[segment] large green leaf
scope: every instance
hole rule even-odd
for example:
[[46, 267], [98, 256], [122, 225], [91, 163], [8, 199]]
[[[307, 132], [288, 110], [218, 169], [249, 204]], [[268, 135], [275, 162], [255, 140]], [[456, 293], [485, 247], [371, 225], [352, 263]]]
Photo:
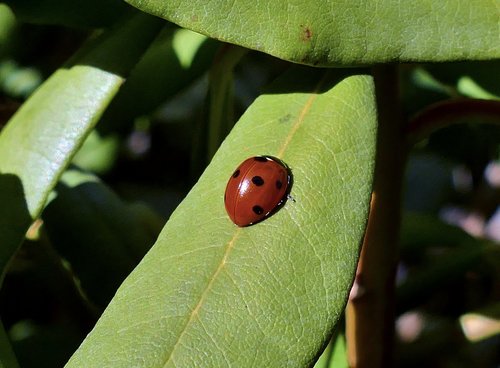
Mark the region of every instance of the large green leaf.
[[424, 0], [403, 2], [395, 0], [378, 1], [374, 0], [309, 0], [294, 2], [283, 0], [260, 2], [252, 0], [226, 1], [180, 0], [176, 1], [158, 0], [125, 0], [132, 5], [144, 11], [167, 19], [182, 26], [218, 39], [268, 53], [286, 60], [313, 65], [354, 65], [401, 61], [483, 60], [500, 57], [499, 7], [497, 1], [467, 0]]
[[0, 271], [2, 271], [24, 235], [31, 220], [38, 216], [50, 192], [73, 155], [92, 128], [123, 82], [125, 74], [130, 70], [159, 31], [162, 25], [161, 21], [141, 14], [126, 22], [123, 26], [104, 34], [87, 47], [65, 68], [60, 69], [43, 84], [18, 111], [0, 133]]
[[[171, 217], [153, 248], [122, 285], [94, 329], [68, 363], [66, 367], [305, 367], [311, 365], [328, 339], [344, 308], [355, 271], [359, 248], [364, 232], [370, 195], [375, 147], [376, 113], [372, 78], [367, 75], [336, 74], [315, 69], [295, 68], [249, 108], [224, 142], [199, 181]], [[223, 200], [226, 181], [240, 162], [250, 156], [264, 154], [278, 156], [290, 166], [294, 179], [291, 194], [295, 200], [289, 200], [282, 209], [261, 223], [245, 228], [238, 228], [229, 219], [225, 211]]]

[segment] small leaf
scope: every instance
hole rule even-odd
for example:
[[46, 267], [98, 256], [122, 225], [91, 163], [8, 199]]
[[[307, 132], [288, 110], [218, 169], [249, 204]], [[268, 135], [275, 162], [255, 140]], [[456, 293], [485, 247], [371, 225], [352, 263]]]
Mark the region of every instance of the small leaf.
[[11, 45], [13, 44], [13, 40], [17, 26], [15, 17], [10, 8], [5, 5], [0, 3], [0, 59], [5, 57], [9, 50]]
[[119, 147], [119, 138], [115, 135], [102, 136], [94, 129], [88, 136], [81, 147], [75, 155], [73, 159], [74, 164], [83, 169], [97, 173], [104, 173], [110, 170], [118, 155]]
[[314, 366], [314, 368], [348, 368], [349, 366], [347, 359], [347, 354], [346, 339], [344, 333], [337, 333], [332, 339]]
[[[224, 142], [201, 178], [171, 217], [152, 249], [122, 285], [94, 329], [68, 363], [67, 367], [234, 367], [306, 367], [311, 365], [330, 336], [337, 321], [343, 312], [354, 275], [368, 212], [375, 153], [376, 113], [372, 78], [366, 74], [350, 75], [343, 71], [338, 74], [318, 69], [294, 68], [251, 105]], [[266, 220], [251, 227], [239, 228], [232, 223], [225, 212], [223, 197], [227, 180], [236, 166], [248, 156], [267, 154], [283, 159], [291, 168], [294, 178], [291, 194], [295, 201], [288, 201], [282, 209]]]

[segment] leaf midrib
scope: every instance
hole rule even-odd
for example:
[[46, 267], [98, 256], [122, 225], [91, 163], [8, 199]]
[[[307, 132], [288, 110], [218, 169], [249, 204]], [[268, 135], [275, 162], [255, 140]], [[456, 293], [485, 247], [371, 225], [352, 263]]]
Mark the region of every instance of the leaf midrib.
[[[174, 356], [176, 350], [187, 331], [189, 327], [196, 317], [219, 274], [223, 270], [227, 260], [243, 228], [238, 227], [229, 241], [226, 246], [226, 249], [219, 265], [209, 281], [206, 287], [201, 294], [198, 303], [192, 311], [189, 318], [181, 332], [176, 342], [172, 348], [168, 356], [162, 366], [165, 368]], [[326, 73], [324, 77], [318, 82], [305, 104], [296, 120], [293, 124], [289, 132], [276, 156], [277, 158], [281, 159], [296, 132], [302, 124], [313, 103], [316, 99], [321, 88], [329, 73]]]

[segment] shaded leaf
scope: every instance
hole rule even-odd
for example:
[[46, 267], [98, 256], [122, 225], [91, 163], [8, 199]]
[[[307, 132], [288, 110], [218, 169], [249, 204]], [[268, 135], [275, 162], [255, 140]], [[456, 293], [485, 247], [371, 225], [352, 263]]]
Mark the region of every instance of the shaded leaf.
[[446, 291], [449, 286], [463, 278], [465, 274], [475, 268], [481, 267], [481, 265], [487, 258], [492, 257], [498, 258], [500, 252], [486, 243], [482, 244], [478, 241], [476, 246], [463, 246], [447, 253], [431, 264], [423, 268], [417, 273], [409, 277], [397, 288], [397, 303], [396, 308], [398, 314], [405, 312], [422, 304], [426, 301], [433, 295]]
[[2, 323], [0, 321], [0, 368], [18, 368], [19, 366], [11, 346], [9, 339]]
[[70, 353], [78, 344], [80, 336], [74, 330], [74, 326], [64, 324], [60, 322], [55, 324], [45, 325], [28, 320], [23, 320], [18, 322], [11, 328], [10, 333], [12, 337], [16, 354], [19, 358], [20, 363], [22, 368], [49, 367], [58, 367], [62, 366]]
[[1, 250], [0, 269], [4, 267], [23, 238], [30, 222], [39, 215], [51, 190], [77, 150], [123, 82], [125, 73], [133, 66], [160, 29], [162, 22], [148, 16], [139, 15], [115, 30], [104, 34], [81, 51], [66, 68], [61, 68], [41, 86], [17, 112], [0, 133], [0, 210], [7, 212], [0, 219]]
[[142, 115], [150, 114], [153, 110], [187, 86], [204, 73], [211, 63], [216, 49], [217, 43], [199, 34], [183, 29], [175, 29], [169, 26], [160, 34], [135, 67], [113, 101], [105, 112], [98, 127], [100, 132], [105, 133], [123, 131], [125, 127], [129, 127], [135, 118]]
[[10, 8], [5, 5], [0, 3], [0, 58], [2, 58], [7, 54], [12, 43], [13, 39], [17, 26], [15, 17]]
[[461, 229], [444, 223], [434, 216], [411, 213], [406, 213], [402, 222], [401, 241], [403, 259], [407, 259], [410, 266], [414, 263], [422, 263], [420, 270], [413, 272], [397, 287], [397, 305], [398, 313], [404, 312], [421, 304], [432, 296], [439, 292], [444, 292], [448, 286], [462, 279], [466, 273], [474, 269], [480, 268], [486, 270], [485, 261], [489, 259], [498, 259], [498, 250], [488, 241], [474, 238]]
[[44, 24], [56, 24], [75, 27], [99, 27], [108, 26], [115, 22], [128, 13], [130, 16], [132, 9], [127, 6], [120, 0], [29, 0], [5, 0], [4, 2], [11, 7], [19, 19], [25, 22]]
[[80, 282], [83, 290], [93, 302], [102, 307], [106, 306], [120, 284], [137, 264], [154, 242], [161, 227], [153, 232], [139, 220], [134, 207], [130, 207], [124, 203], [108, 188], [99, 181], [96, 177], [73, 170], [64, 173], [59, 184], [56, 188], [57, 195], [45, 209], [43, 217], [51, 242], [61, 256], [68, 260]]

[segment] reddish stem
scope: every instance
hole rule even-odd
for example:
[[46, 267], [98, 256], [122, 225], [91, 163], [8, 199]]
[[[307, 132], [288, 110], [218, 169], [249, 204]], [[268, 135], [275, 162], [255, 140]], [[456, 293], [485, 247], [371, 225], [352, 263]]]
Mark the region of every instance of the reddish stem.
[[480, 122], [481, 123], [500, 124], [500, 101], [462, 98], [458, 98], [439, 102], [431, 105], [414, 116], [409, 122], [405, 130], [410, 147], [436, 130], [453, 124], [462, 123]]

